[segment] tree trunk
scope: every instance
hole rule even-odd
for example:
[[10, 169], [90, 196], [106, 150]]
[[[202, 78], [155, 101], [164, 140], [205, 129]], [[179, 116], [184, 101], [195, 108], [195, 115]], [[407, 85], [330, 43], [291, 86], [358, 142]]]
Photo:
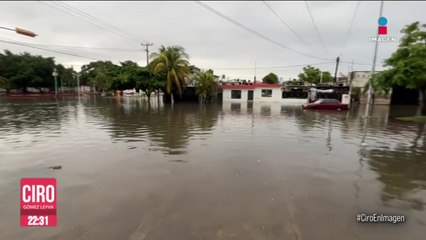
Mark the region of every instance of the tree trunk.
[[[158, 93], [157, 98], [157, 107], [159, 107], [160, 103], [160, 96]], [[160, 90], [161, 89], [157, 90], [160, 91]]]
[[171, 104], [174, 104], [174, 99], [173, 92], [171, 92]]
[[420, 89], [419, 90], [419, 97], [420, 103], [421, 115], [426, 115], [426, 88], [422, 88]]
[[151, 97], [150, 99], [151, 93], [148, 93], [148, 90], [146, 93], [148, 99], [148, 103], [150, 106]]
[[157, 98], [158, 103], [160, 100], [160, 89], [156, 90], [158, 91]]

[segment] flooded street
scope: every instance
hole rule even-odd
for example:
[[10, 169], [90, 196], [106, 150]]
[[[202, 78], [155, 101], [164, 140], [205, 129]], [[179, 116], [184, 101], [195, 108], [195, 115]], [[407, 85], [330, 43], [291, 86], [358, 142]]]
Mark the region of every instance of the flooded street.
[[[363, 130], [363, 108], [354, 108], [349, 111], [306, 111], [297, 106], [282, 106], [278, 104], [223, 103], [201, 107], [197, 104], [158, 105], [155, 100], [150, 108], [141, 99], [88, 98], [17, 100], [0, 99], [0, 239], [15, 240], [27, 239], [62, 240], [89, 239], [116, 240], [120, 239], [175, 240], [204, 239], [299, 239], [424, 239], [426, 232], [426, 124], [400, 122], [393, 117], [414, 115], [417, 107], [401, 107], [375, 106], [367, 128]], [[50, 228], [24, 228], [19, 226], [19, 180], [24, 177], [52, 177], [58, 180], [58, 226]], [[356, 223], [357, 213], [379, 213], [406, 216], [406, 223]], [[48, 167], [62, 165], [61, 169], [55, 170]], [[364, 136], [366, 145], [360, 144]]]

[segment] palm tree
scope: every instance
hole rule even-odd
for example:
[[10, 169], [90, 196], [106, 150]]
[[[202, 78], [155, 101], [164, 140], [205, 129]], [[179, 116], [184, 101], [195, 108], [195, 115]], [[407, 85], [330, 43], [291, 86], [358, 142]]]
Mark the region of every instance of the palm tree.
[[211, 96], [215, 90], [216, 86], [217, 88], [217, 83], [215, 82], [213, 73], [209, 71], [203, 71], [201, 72], [196, 74], [193, 79], [195, 84], [195, 88], [196, 92], [199, 97], [200, 104], [204, 104], [206, 101], [208, 96]]
[[188, 76], [190, 72], [189, 65], [189, 55], [185, 51], [183, 47], [179, 46], [172, 46], [166, 47], [162, 45], [159, 49], [159, 53], [152, 53], [150, 57], [152, 60], [150, 66], [156, 73], [161, 73], [165, 76], [166, 80], [166, 89], [167, 93], [171, 94], [172, 102], [173, 104], [173, 96], [172, 89], [175, 87], [181, 95], [182, 87], [184, 83], [184, 79]]

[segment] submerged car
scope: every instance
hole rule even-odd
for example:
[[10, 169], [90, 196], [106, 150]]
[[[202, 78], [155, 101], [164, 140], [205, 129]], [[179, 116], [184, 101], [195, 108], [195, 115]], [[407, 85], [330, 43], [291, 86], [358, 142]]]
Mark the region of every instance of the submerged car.
[[320, 99], [316, 101], [315, 102], [302, 105], [302, 108], [305, 109], [328, 109], [343, 110], [347, 110], [348, 108], [348, 104], [343, 104], [339, 101], [335, 99]]

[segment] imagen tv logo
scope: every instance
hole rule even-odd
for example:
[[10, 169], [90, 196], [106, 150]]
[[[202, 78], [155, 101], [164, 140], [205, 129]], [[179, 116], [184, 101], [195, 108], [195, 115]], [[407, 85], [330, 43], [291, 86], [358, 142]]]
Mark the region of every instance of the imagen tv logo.
[[386, 17], [380, 17], [378, 20], [378, 32], [377, 32], [379, 36], [377, 37], [370, 37], [370, 42], [397, 42], [397, 41], [396, 37], [389, 36], [385, 36], [388, 34], [388, 25], [387, 27], [388, 21]]

